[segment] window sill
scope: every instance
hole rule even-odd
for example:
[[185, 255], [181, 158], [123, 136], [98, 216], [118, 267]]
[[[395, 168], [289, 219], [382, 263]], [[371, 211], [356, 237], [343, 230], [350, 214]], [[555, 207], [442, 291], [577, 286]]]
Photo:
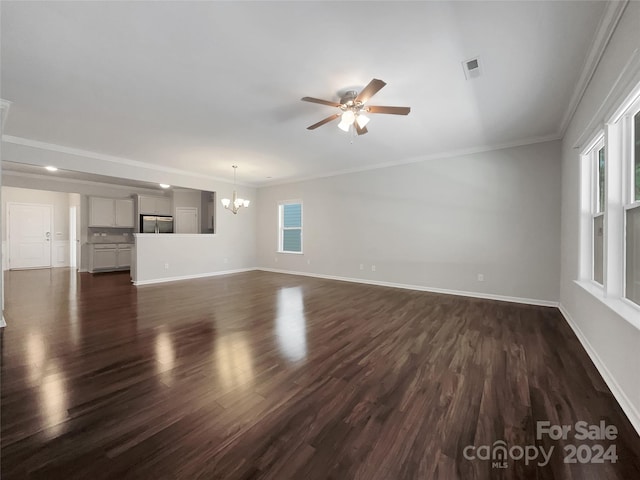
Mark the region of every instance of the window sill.
[[621, 317], [637, 329], [640, 330], [640, 306], [636, 306], [632, 301], [618, 297], [611, 298], [606, 296], [602, 287], [590, 281], [583, 281], [575, 280], [574, 282], [596, 298]]
[[299, 255], [303, 255], [303, 252], [284, 251], [278, 251], [275, 253], [282, 254], [288, 254]]

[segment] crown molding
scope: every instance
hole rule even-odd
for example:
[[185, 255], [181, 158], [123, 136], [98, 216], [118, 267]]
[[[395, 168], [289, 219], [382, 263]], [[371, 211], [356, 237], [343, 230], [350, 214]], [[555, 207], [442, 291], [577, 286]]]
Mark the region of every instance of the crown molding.
[[[527, 138], [500, 144], [491, 144], [462, 149], [441, 152], [419, 156], [395, 162], [387, 162], [366, 166], [321, 173], [315, 175], [277, 180], [272, 182], [246, 183], [237, 182], [238, 186], [254, 188], [261, 188], [300, 182], [372, 170], [422, 162], [431, 160], [455, 157], [521, 146], [558, 140], [562, 138], [558, 133], [544, 136]], [[211, 176], [195, 174], [191, 172], [171, 167], [158, 166], [144, 162], [102, 154], [94, 152], [8, 135], [2, 135], [2, 141], [7, 143], [96, 160], [145, 169], [158, 172], [182, 175], [193, 178], [212, 180], [232, 184], [232, 180]], [[88, 171], [85, 173], [97, 173]]]
[[584, 63], [582, 71], [559, 127], [559, 136], [563, 137], [589, 85], [602, 58], [612, 36], [629, 1], [630, 0], [608, 1], [604, 13], [599, 24], [588, 54]]
[[[34, 148], [47, 151], [75, 156], [120, 165], [145, 169], [161, 173], [166, 173], [185, 176], [199, 179], [203, 179], [232, 184], [233, 180], [203, 174], [199, 174], [189, 171], [172, 167], [162, 166], [136, 160], [89, 151], [25, 138], [8, 135], [2, 135], [2, 141], [6, 143]], [[236, 182], [238, 186], [257, 187], [253, 184]], [[89, 173], [97, 173], [95, 172], [86, 172]]]
[[573, 149], [583, 150], [586, 143], [591, 141], [592, 137], [599, 134], [600, 131], [604, 129], [604, 124], [617, 121], [616, 117], [624, 107], [626, 97], [633, 94], [632, 89], [640, 80], [640, 49], [636, 48], [632, 53], [619, 74], [587, 124], [582, 130], [577, 139], [572, 146]]
[[360, 167], [345, 169], [303, 177], [296, 177], [268, 182], [260, 183], [256, 188], [264, 188], [325, 178], [366, 171], [405, 165], [440, 159], [450, 158], [523, 146], [554, 141], [563, 139], [561, 135], [554, 133], [546, 136], [532, 137], [500, 144], [484, 145], [463, 149], [440, 152], [411, 158], [399, 161], [382, 163]]

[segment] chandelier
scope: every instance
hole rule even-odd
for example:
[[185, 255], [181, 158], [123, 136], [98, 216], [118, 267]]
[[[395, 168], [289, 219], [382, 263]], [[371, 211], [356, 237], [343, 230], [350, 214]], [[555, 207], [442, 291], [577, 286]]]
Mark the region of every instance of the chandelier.
[[231, 200], [227, 198], [222, 198], [221, 202], [225, 209], [230, 210], [233, 214], [237, 214], [241, 207], [249, 207], [250, 201], [242, 198], [238, 198], [235, 188], [236, 188], [236, 175], [237, 165], [233, 165], [234, 173], [234, 188]]

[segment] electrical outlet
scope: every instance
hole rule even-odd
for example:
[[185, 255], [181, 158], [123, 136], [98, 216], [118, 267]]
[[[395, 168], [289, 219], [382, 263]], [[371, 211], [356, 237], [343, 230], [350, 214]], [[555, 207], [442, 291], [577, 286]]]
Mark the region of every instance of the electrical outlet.
[[484, 282], [484, 274], [480, 273], [478, 274], [477, 275], [477, 281], [480, 282]]
[[311, 264], [311, 260], [309, 258], [307, 261], [308, 266], [309, 265]]
[[371, 271], [374, 272], [376, 271], [376, 266], [374, 265], [371, 266]]
[[278, 262], [278, 258], [276, 256], [274, 259], [275, 264], [276, 263]]
[[360, 270], [364, 270], [364, 265], [362, 264], [360, 264], [359, 267]]
[[224, 263], [227, 264], [229, 260], [227, 259], [229, 258], [224, 258]]
[[169, 268], [169, 263], [165, 263], [164, 266], [164, 268], [168, 270]]

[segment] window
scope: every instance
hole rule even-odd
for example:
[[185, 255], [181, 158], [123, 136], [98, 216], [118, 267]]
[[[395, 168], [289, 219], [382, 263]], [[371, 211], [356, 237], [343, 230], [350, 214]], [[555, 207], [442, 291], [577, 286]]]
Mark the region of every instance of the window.
[[634, 147], [633, 151], [634, 161], [633, 175], [634, 181], [634, 201], [640, 201], [640, 112], [637, 112], [634, 118]]
[[593, 176], [592, 226], [592, 279], [601, 285], [604, 285], [604, 215], [606, 203], [605, 176], [605, 152], [604, 139], [601, 139], [595, 146], [589, 155], [591, 159]]
[[604, 146], [598, 150], [597, 161], [598, 162], [597, 169], [598, 196], [598, 202], [597, 213], [604, 213], [605, 207], [605, 155]]
[[633, 132], [630, 136], [633, 142], [630, 161], [631, 198], [631, 202], [625, 206], [625, 222], [626, 226], [625, 239], [625, 297], [640, 306], [640, 111], [638, 111], [633, 118], [632, 127]]
[[283, 202], [279, 204], [279, 246], [278, 251], [282, 253], [302, 253], [302, 202], [292, 201], [290, 202]]
[[[603, 118], [602, 129], [597, 133], [586, 130], [581, 140], [586, 140], [580, 157], [581, 164], [580, 225], [579, 279], [577, 283], [635, 326], [640, 329], [640, 212], [640, 81], [619, 105], [606, 105], [612, 113], [608, 118]], [[611, 98], [623, 98], [621, 93]], [[592, 135], [590, 142], [585, 136]]]

